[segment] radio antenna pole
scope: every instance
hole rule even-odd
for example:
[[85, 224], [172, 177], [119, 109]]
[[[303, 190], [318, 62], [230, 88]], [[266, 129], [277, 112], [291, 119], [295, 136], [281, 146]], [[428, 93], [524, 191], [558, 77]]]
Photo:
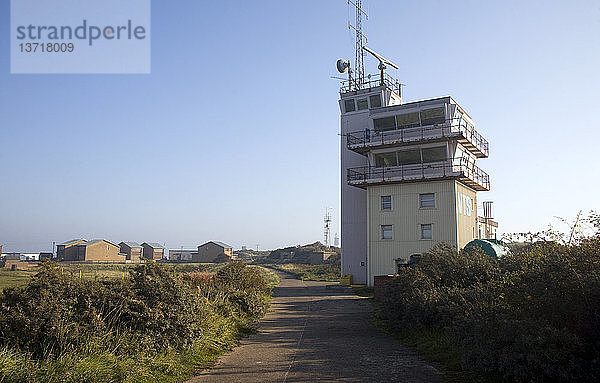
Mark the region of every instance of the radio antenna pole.
[[366, 20], [368, 20], [368, 14], [361, 8], [362, 0], [347, 0], [348, 4], [353, 6], [355, 9], [355, 23], [353, 26], [350, 22], [347, 27], [354, 30], [356, 34], [355, 41], [355, 59], [354, 72], [355, 70], [354, 79], [356, 89], [361, 89], [364, 84], [365, 80], [364, 57], [364, 45], [369, 41], [362, 31], [362, 20], [364, 15]]

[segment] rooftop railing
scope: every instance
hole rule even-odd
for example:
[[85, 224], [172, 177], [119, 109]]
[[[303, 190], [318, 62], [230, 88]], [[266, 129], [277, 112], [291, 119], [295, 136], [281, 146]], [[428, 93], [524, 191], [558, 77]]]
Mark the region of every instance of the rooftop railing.
[[[342, 80], [340, 87], [340, 93], [345, 93], [359, 90], [364, 89], [368, 89], [377, 87], [382, 86], [381, 74], [376, 74], [372, 75], [370, 73], [364, 80], [362, 84], [358, 84], [358, 81], [354, 79], [350, 80]], [[401, 96], [401, 88], [402, 84], [398, 80], [386, 73], [384, 75], [383, 84], [400, 96]]]
[[406, 165], [389, 167], [380, 167], [368, 166], [349, 168], [347, 170], [347, 181], [349, 185], [361, 187], [365, 187], [371, 185], [400, 182], [414, 182], [426, 180], [443, 179], [457, 179], [472, 188], [478, 191], [490, 191], [490, 182], [489, 175], [473, 163], [463, 159], [451, 159], [442, 162]]
[[459, 121], [455, 121], [447, 120], [445, 123], [439, 124], [412, 127], [383, 131], [374, 131], [367, 129], [362, 131], [347, 133], [347, 145], [350, 150], [354, 150], [359, 149], [359, 152], [364, 152], [364, 149], [370, 146], [391, 145], [419, 141], [446, 138], [454, 138], [462, 136], [469, 149], [474, 150], [479, 157], [488, 157], [489, 153], [489, 143], [476, 131], [472, 125], [463, 120]]

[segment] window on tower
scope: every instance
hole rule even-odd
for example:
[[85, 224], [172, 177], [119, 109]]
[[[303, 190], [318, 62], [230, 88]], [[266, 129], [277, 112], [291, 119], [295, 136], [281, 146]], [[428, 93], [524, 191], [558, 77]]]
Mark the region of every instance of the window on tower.
[[427, 163], [444, 161], [447, 157], [446, 150], [446, 146], [438, 146], [440, 147], [422, 148], [422, 157], [423, 163]]
[[354, 99], [348, 99], [344, 101], [344, 109], [346, 113], [355, 111], [355, 106]]
[[368, 109], [368, 104], [367, 99], [361, 99], [357, 100], [357, 109], [360, 110], [364, 110]]
[[435, 194], [433, 193], [425, 193], [419, 195], [419, 207], [422, 208], [435, 208]]
[[394, 130], [396, 129], [396, 125], [395, 118], [394, 116], [391, 116], [387, 117], [374, 119], [374, 127], [375, 131], [385, 131]]
[[389, 167], [396, 166], [422, 164], [445, 161], [447, 158], [447, 150], [446, 146], [440, 146], [438, 147], [406, 149], [395, 152], [391, 152], [375, 154], [374, 157], [375, 167]]
[[408, 150], [402, 150], [397, 152], [399, 165], [403, 165], [420, 164], [421, 162], [421, 156], [420, 149], [410, 149]]
[[378, 93], [377, 95], [372, 95], [369, 97], [370, 105], [371, 103], [371, 108], [377, 108], [382, 106], [381, 97]]
[[386, 211], [392, 210], [392, 197], [390, 196], [381, 196], [381, 210], [383, 211], [388, 210]]
[[422, 224], [421, 227], [421, 239], [428, 240], [432, 239], [432, 224]]
[[388, 167], [397, 166], [396, 152], [392, 152], [390, 153], [385, 153], [377, 154], [374, 156], [375, 160], [375, 166], [378, 167]]
[[393, 226], [391, 225], [381, 225], [381, 239], [384, 240], [392, 240], [393, 238]]
[[414, 113], [409, 113], [398, 115], [396, 115], [396, 120], [398, 128], [401, 129], [409, 128], [413, 127], [417, 127], [420, 125], [419, 112], [412, 112]]
[[440, 107], [438, 108], [427, 109], [421, 111], [421, 125], [424, 126], [436, 124], [441, 124], [445, 122], [445, 107]]

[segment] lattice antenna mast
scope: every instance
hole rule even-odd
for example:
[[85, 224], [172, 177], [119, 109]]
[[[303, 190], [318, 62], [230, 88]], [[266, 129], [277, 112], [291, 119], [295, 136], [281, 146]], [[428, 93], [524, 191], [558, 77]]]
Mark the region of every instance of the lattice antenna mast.
[[326, 212], [324, 218], [324, 244], [325, 246], [330, 247], [331, 230], [331, 220], [332, 222], [331, 215], [329, 209], [326, 209]]
[[353, 26], [350, 22], [348, 25], [349, 29], [353, 29], [356, 33], [355, 44], [355, 62], [354, 69], [355, 73], [354, 77], [356, 89], [361, 89], [365, 82], [364, 57], [364, 47], [368, 40], [362, 31], [362, 20], [364, 15], [366, 20], [368, 20], [368, 14], [361, 8], [362, 2], [361, 0], [347, 0], [349, 5], [355, 6], [355, 23]]

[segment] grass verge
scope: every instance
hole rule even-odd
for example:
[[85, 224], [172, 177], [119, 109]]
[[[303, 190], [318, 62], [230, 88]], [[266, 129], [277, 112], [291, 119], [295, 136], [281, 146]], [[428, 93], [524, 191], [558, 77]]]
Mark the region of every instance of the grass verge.
[[269, 264], [264, 266], [291, 274], [302, 280], [316, 281], [339, 282], [340, 278], [340, 264], [323, 264], [319, 265], [297, 264]]

